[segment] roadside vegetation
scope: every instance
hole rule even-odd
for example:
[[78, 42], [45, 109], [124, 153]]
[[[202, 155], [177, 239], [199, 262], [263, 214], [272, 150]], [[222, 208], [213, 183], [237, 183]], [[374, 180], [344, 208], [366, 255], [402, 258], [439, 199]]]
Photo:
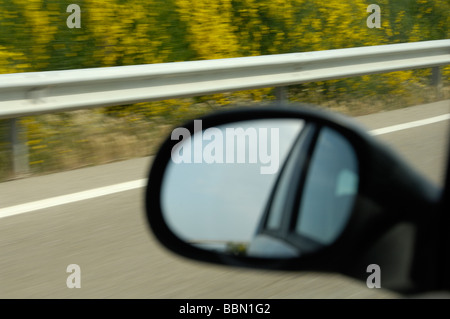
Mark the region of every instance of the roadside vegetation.
[[[82, 0], [0, 0], [0, 74], [171, 62], [311, 51], [450, 38], [450, 3], [446, 0], [376, 0], [381, 9], [381, 28], [368, 28], [366, 21], [370, 14], [365, 10], [373, 1], [354, 0], [347, 2], [338, 0], [320, 1], [294, 0], [110, 0], [86, 1]], [[32, 174], [40, 174], [153, 154], [164, 136], [169, 133], [172, 127], [188, 119], [219, 109], [238, 105], [264, 103], [275, 99], [274, 89], [269, 88], [249, 91], [77, 111], [21, 118], [29, 151], [29, 161]], [[450, 66], [442, 69], [442, 88], [438, 94], [430, 83], [431, 69], [405, 71], [289, 86], [288, 93], [290, 101], [309, 103], [354, 116], [415, 105], [450, 98]], [[12, 178], [7, 122], [3, 119], [0, 123], [0, 181]], [[66, 21], [70, 14], [65, 11], [72, 2], [81, 7], [81, 28], [68, 28]]]

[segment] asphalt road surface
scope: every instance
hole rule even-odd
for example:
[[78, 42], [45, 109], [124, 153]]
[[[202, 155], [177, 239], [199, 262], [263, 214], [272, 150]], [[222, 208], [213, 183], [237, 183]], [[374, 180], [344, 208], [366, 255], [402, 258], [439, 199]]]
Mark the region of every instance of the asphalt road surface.
[[[141, 158], [132, 160], [48, 175], [0, 183], [0, 298], [227, 298], [397, 298], [396, 294], [383, 289], [369, 289], [364, 282], [359, 282], [340, 275], [309, 272], [290, 272], [237, 269], [200, 263], [184, 259], [167, 251], [158, 244], [149, 231], [144, 216], [143, 198], [145, 181], [151, 162], [151, 158]], [[393, 147], [414, 167], [438, 185], [442, 185], [449, 137], [449, 120], [442, 120], [442, 115], [450, 114], [450, 100], [436, 103], [360, 117], [356, 119], [369, 130], [389, 128], [377, 136]], [[67, 267], [72, 264], [79, 264], [81, 288], [67, 288]], [[424, 124], [416, 121], [433, 118], [435, 123]], [[397, 126], [408, 122], [407, 128]]]

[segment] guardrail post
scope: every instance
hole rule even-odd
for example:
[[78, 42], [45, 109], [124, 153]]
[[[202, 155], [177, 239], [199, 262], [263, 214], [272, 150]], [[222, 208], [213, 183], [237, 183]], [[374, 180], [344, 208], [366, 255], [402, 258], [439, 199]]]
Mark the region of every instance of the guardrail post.
[[441, 72], [441, 68], [438, 66], [432, 68], [431, 83], [431, 84], [434, 88], [436, 93], [436, 96], [438, 99], [441, 98], [442, 80]]
[[28, 153], [28, 147], [26, 143], [23, 138], [25, 134], [25, 130], [17, 118], [13, 118], [8, 120], [9, 132], [9, 141], [11, 146], [12, 156], [12, 165], [14, 175], [17, 177], [25, 175], [29, 172]]
[[286, 87], [276, 87], [275, 89], [275, 93], [276, 101], [279, 102], [286, 102], [288, 99], [288, 93]]

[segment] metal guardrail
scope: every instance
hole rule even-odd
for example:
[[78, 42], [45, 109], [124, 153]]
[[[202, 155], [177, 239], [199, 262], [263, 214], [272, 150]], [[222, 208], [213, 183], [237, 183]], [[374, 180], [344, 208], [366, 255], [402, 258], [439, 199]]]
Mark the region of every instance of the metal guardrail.
[[[303, 83], [379, 73], [384, 73], [410, 69], [433, 68], [433, 82], [438, 88], [440, 81], [439, 66], [450, 64], [450, 39], [440, 40], [309, 52], [210, 60], [127, 66], [8, 74], [0, 75], [0, 119], [11, 119], [11, 138], [16, 174], [28, 169], [23, 158], [26, 154], [17, 139], [16, 118], [23, 116], [66, 111], [87, 108], [100, 107], [176, 98], [270, 87], [280, 87]], [[284, 98], [283, 90], [277, 90], [277, 98]]]

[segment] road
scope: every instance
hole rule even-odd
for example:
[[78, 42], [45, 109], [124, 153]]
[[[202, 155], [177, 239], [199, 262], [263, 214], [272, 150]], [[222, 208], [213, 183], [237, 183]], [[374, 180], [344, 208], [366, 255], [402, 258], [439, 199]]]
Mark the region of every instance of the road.
[[[160, 246], [149, 231], [144, 217], [143, 198], [144, 188], [139, 186], [142, 181], [124, 186], [126, 190], [117, 190], [102, 187], [144, 179], [147, 175], [152, 158], [140, 158], [132, 160], [48, 175], [0, 183], [0, 298], [227, 298], [396, 298], [396, 294], [383, 289], [370, 289], [363, 283], [335, 274], [325, 274], [310, 272], [290, 272], [237, 269], [200, 263], [175, 256]], [[429, 124], [394, 131], [376, 136], [394, 147], [418, 170], [438, 184], [442, 184], [449, 128], [449, 119]], [[450, 100], [426, 105], [360, 117], [355, 119], [370, 130], [408, 123], [450, 113]], [[81, 288], [68, 289], [66, 282], [69, 275], [66, 271], [68, 264], [78, 264], [81, 270]]]

